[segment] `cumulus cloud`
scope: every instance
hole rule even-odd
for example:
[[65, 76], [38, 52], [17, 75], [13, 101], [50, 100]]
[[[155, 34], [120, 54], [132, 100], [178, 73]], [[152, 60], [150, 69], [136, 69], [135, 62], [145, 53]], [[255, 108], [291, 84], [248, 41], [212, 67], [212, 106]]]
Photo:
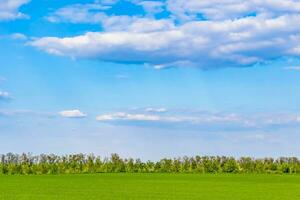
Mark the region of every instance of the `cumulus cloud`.
[[75, 23], [101, 24], [105, 31], [122, 31], [145, 32], [158, 30], [162, 30], [166, 28], [171, 28], [174, 26], [171, 20], [164, 19], [156, 20], [139, 16], [115, 15], [106, 15], [105, 10], [109, 9], [111, 6], [104, 5], [100, 3], [95, 3], [93, 4], [77, 4], [64, 7], [59, 9], [53, 13], [46, 17], [47, 20], [54, 23], [64, 22]]
[[142, 1], [136, 4], [142, 6], [145, 11], [148, 15], [155, 15], [155, 14], [163, 12], [164, 10], [165, 3], [160, 1]]
[[[299, 14], [300, 10], [300, 2], [296, 0], [284, 0], [280, 1], [268, 0], [250, 0], [246, 1], [242, 0], [225, 0], [227, 1], [219, 0], [188, 0], [190, 1], [174, 0], [161, 1], [151, 0], [122, 0], [126, 3], [131, 3], [144, 8], [146, 16], [151, 15], [165, 11], [170, 14], [172, 19], [179, 20], [190, 21], [199, 19], [214, 20], [222, 20], [242, 18], [244, 17], [251, 16], [261, 15], [269, 17], [276, 17], [287, 14]], [[105, 10], [111, 9], [119, 0], [110, 0], [106, 1], [96, 1], [91, 4], [74, 4], [59, 9], [55, 12], [50, 14], [49, 18], [53, 17], [58, 19], [58, 21], [83, 22], [95, 22], [95, 19], [99, 13]], [[110, 13], [114, 13], [112, 9]]]
[[[89, 23], [101, 24], [104, 30], [100, 32], [88, 32], [82, 35], [71, 37], [44, 37], [35, 39], [29, 44], [51, 54], [79, 58], [96, 59], [104, 61], [122, 63], [139, 63], [152, 66], [158, 69], [173, 67], [196, 67], [208, 69], [226, 67], [238, 67], [251, 66], [276, 59], [291, 57], [299, 57], [300, 53], [300, 2], [293, 0], [274, 1], [270, 0], [251, 0], [247, 1], [237, 0], [230, 0], [226, 1], [214, 0], [210, 1], [206, 0], [201, 1], [195, 0], [188, 1], [174, 0], [168, 0], [167, 2], [159, 1], [128, 1], [147, 10], [146, 14], [133, 16], [109, 14], [105, 11], [112, 8], [114, 2], [108, 4], [98, 1], [92, 4], [76, 4], [59, 9], [48, 16], [48, 20], [54, 22]], [[171, 15], [169, 17], [157, 19], [147, 14], [161, 12], [162, 8]]]
[[23, 13], [19, 12], [20, 7], [28, 3], [29, 3], [30, 0], [0, 0], [0, 21], [14, 20], [17, 19], [24, 18], [28, 18], [28, 16]]
[[96, 23], [101, 22], [104, 15], [102, 12], [103, 11], [110, 8], [110, 6], [101, 4], [102, 3], [94, 2], [96, 3], [88, 4], [76, 4], [64, 7], [57, 10], [53, 13], [46, 17], [47, 20], [51, 22], [62, 22], [81, 23]]
[[300, 2], [296, 0], [283, 0], [279, 1], [271, 0], [246, 0], [248, 1], [240, 0], [200, 0], [202, 1], [196, 0], [183, 1], [181, 0], [167, 0], [167, 6], [168, 10], [177, 18], [183, 20], [193, 20], [200, 16], [199, 15], [209, 20], [216, 20], [233, 19], [245, 17], [251, 15], [262, 15], [272, 17], [277, 17], [284, 14], [288, 13], [293, 14], [300, 12]]
[[66, 111], [62, 111], [58, 114], [60, 114], [60, 116], [68, 118], [83, 118], [87, 116], [88, 115], [84, 113], [79, 110], [64, 110]]
[[216, 21], [199, 21], [189, 22], [183, 25], [166, 27], [166, 29], [160, 30], [159, 24], [157, 30], [140, 31], [139, 28], [131, 30], [100, 32], [89, 32], [81, 36], [61, 38], [55, 37], [45, 37], [34, 40], [30, 44], [49, 53], [58, 55], [69, 56], [75, 58], [87, 58], [96, 59], [113, 62], [127, 62], [142, 63], [160, 67], [184, 64], [206, 68], [214, 68], [228, 66], [250, 66], [262, 62], [287, 56], [300, 56], [300, 37], [296, 35], [300, 33], [300, 15], [287, 15], [275, 18], [267, 19], [260, 17], [249, 17], [236, 20]]

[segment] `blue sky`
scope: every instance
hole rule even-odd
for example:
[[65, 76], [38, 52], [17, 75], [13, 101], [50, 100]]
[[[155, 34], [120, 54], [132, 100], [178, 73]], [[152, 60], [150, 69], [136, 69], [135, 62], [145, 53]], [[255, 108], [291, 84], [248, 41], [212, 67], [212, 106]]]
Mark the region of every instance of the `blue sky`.
[[0, 0], [0, 152], [66, 153], [91, 152], [101, 155], [108, 155], [115, 152], [127, 157], [139, 157], [143, 159], [157, 159], [164, 156], [170, 157], [199, 154], [243, 156], [300, 156], [300, 89], [300, 3], [295, 0], [273, 1], [245, 1], [192, 0], [188, 2], [179, 0], [155, 1], [131, 0], [74, 1], [48, 0]]

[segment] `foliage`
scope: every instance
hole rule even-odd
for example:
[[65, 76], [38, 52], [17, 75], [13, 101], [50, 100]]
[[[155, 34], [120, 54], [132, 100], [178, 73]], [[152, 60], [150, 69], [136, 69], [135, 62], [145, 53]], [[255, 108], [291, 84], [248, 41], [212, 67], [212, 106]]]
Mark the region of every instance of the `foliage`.
[[43, 154], [36, 156], [29, 154], [18, 155], [18, 154], [9, 153], [5, 155], [0, 155], [0, 174], [61, 174], [102, 173], [187, 173], [285, 173], [294, 174], [300, 172], [300, 160], [293, 157], [290, 158], [284, 157], [277, 159], [268, 158], [262, 159], [256, 159], [248, 157], [244, 157], [237, 159], [230, 157], [210, 156], [212, 157], [205, 156], [187, 157], [170, 159], [166, 158], [156, 162], [151, 161], [143, 162], [139, 159], [135, 160], [131, 158], [127, 159], [123, 159], [117, 154], [112, 154], [110, 158], [101, 159], [99, 156], [79, 154], [60, 156], [52, 154], [47, 155]]

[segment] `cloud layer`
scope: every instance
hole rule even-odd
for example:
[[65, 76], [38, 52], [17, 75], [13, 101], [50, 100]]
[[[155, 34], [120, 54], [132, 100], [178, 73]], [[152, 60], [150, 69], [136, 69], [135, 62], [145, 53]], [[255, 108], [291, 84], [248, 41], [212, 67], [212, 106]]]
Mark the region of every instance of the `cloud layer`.
[[211, 20], [221, 20], [242, 18], [251, 15], [262, 15], [270, 17], [276, 17], [287, 14], [299, 14], [300, 10], [300, 2], [296, 0], [283, 0], [279, 1], [273, 0], [246, 0], [248, 1], [240, 0], [200, 0], [202, 1], [196, 0], [183, 1], [179, 0], [168, 0], [167, 3], [168, 10], [176, 17], [183, 20], [191, 20], [198, 19], [199, 15], [203, 18]]
[[197, 128], [197, 130], [220, 130], [236, 130], [240, 131], [245, 130], [245, 131], [254, 130], [272, 130], [272, 128], [278, 128], [296, 126], [300, 126], [300, 114], [284, 113], [278, 113], [260, 114], [258, 113], [250, 115], [245, 114], [213, 112], [187, 111], [174, 111], [150, 113], [146, 110], [144, 111], [107, 113], [97, 116], [97, 121], [107, 123], [119, 123], [123, 125], [137, 125], [148, 126], [158, 125], [161, 127], [167, 126], [168, 128], [173, 127], [184, 127]]
[[[119, 15], [109, 15], [103, 10], [110, 9], [111, 5], [107, 6], [99, 3], [92, 4], [72, 5], [60, 9], [48, 16], [48, 20], [55, 22], [88, 23], [101, 23], [104, 29], [100, 32], [89, 32], [83, 35], [63, 38], [53, 37], [45, 37], [34, 40], [30, 44], [51, 54], [80, 58], [96, 59], [110, 62], [141, 63], [160, 68], [179, 66], [183, 67], [190, 66], [204, 68], [237, 67], [249, 66], [277, 59], [289, 57], [300, 57], [300, 3], [296, 1], [286, 0], [278, 2], [272, 1], [251, 0], [246, 2], [239, 0], [221, 1], [217, 0], [211, 1], [188, 1], [170, 0], [165, 3], [159, 2], [137, 1], [136, 5], [143, 6], [145, 10], [144, 15], [135, 16]], [[170, 13], [168, 17], [158, 19], [148, 16], [148, 12], [157, 13], [163, 8]]]
[[0, 0], [0, 21], [5, 21], [18, 19], [23, 18], [27, 18], [28, 16], [23, 13], [19, 12], [19, 8], [25, 4], [26, 4], [31, 0]]

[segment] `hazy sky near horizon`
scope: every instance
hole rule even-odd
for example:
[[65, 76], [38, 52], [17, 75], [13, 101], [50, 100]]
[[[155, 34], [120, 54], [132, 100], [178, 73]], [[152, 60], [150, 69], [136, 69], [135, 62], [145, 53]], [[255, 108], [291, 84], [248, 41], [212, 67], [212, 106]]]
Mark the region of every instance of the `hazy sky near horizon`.
[[91, 1], [75, 0], [71, 1], [55, 0], [0, 0], [0, 153], [13, 152], [54, 153], [58, 154], [84, 152], [105, 155], [115, 152], [126, 157], [139, 157], [143, 159], [157, 159], [164, 156], [171, 157], [200, 154], [211, 155], [253, 156], [257, 157], [272, 156], [300, 156], [300, 2], [293, 0], [267, 0], [192, 0], [188, 1], [178, 0], [153, 1], [135, 0], [107, 0]]

